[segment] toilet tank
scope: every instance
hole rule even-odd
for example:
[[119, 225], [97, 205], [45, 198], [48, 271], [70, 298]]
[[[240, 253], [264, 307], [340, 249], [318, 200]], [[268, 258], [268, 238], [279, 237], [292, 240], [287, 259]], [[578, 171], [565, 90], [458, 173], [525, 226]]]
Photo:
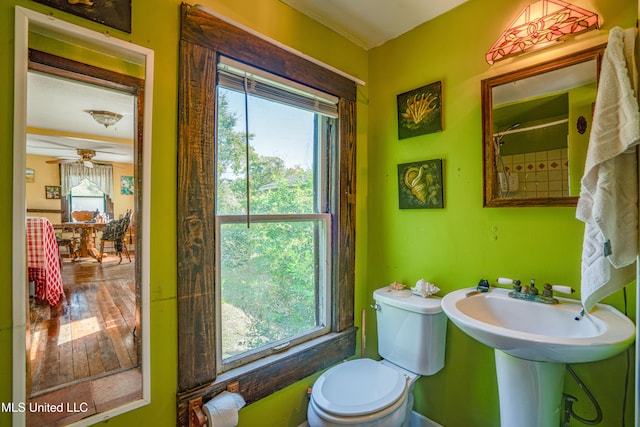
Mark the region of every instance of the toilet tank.
[[415, 295], [409, 290], [395, 290], [390, 287], [386, 287], [375, 291], [374, 296], [377, 306], [378, 350], [381, 357], [403, 368], [420, 375], [432, 375], [438, 372], [444, 365], [447, 318], [441, 307], [440, 297], [431, 297], [425, 298]]

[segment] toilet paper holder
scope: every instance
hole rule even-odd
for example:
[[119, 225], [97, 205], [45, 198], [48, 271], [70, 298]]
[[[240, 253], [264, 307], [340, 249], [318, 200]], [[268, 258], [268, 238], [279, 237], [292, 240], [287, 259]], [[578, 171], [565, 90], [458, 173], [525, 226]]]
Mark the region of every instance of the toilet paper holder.
[[[203, 397], [199, 396], [188, 401], [188, 419], [189, 427], [198, 427], [207, 426], [208, 421], [205, 413], [203, 409]], [[239, 393], [239, 381], [235, 381], [226, 385], [226, 391], [232, 393]], [[244, 401], [242, 401], [242, 405], [244, 405]]]
[[207, 425], [207, 419], [202, 408], [202, 397], [198, 397], [189, 401], [189, 407], [188, 411], [189, 415], [189, 427], [199, 427]]

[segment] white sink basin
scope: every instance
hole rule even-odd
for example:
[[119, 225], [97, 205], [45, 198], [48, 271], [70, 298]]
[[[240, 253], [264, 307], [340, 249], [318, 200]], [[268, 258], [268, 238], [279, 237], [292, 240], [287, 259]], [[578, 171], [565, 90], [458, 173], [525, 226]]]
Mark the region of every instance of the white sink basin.
[[599, 304], [579, 321], [574, 320], [581, 308], [580, 301], [564, 298], [555, 298], [561, 302], [553, 305], [515, 299], [508, 297], [508, 290], [499, 288], [491, 288], [490, 292], [476, 293], [466, 296], [476, 288], [466, 288], [447, 294], [442, 300], [442, 308], [451, 321], [468, 335], [482, 343], [516, 357], [534, 361], [565, 363], [590, 362], [609, 358], [625, 350], [634, 340], [635, 326], [627, 317], [609, 305]]
[[582, 306], [579, 301], [558, 297], [559, 304], [546, 304], [507, 297], [510, 290], [492, 287], [489, 292], [476, 293], [474, 287], [448, 293], [441, 301], [442, 308], [451, 321], [471, 337], [495, 349], [496, 370], [500, 405], [501, 427], [533, 427], [559, 425], [566, 363], [591, 362], [609, 358], [625, 350], [634, 340], [635, 326], [627, 317], [609, 305], [599, 304], [579, 321], [575, 320]]

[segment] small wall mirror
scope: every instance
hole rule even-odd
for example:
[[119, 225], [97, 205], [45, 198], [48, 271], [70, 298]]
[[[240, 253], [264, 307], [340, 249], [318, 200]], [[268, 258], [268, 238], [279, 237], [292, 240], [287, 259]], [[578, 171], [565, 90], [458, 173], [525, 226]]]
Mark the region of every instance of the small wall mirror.
[[[96, 423], [150, 402], [149, 341], [149, 223], [152, 83], [154, 51], [16, 6], [13, 195], [13, 401], [23, 403], [26, 410], [13, 413], [13, 426], [84, 425]], [[93, 214], [81, 219], [80, 212]]]
[[576, 206], [582, 179], [591, 126], [601, 60], [605, 46], [601, 45], [571, 55], [483, 80], [481, 84], [483, 125], [484, 195], [484, 207], [512, 206]]

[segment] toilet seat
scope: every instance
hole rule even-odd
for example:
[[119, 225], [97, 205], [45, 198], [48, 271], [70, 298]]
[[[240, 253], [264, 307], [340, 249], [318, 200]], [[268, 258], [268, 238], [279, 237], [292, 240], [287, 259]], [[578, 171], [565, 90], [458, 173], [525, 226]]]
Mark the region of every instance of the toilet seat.
[[311, 397], [315, 405], [327, 414], [331, 414], [340, 417], [356, 417], [379, 412], [399, 401], [406, 396], [407, 384], [407, 376], [392, 368], [370, 359], [358, 359], [343, 363], [330, 369], [320, 376], [313, 386]]

